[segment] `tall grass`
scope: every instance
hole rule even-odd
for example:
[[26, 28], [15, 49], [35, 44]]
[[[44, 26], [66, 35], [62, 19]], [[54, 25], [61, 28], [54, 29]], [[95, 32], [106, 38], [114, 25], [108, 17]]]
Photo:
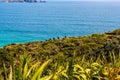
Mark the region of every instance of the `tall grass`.
[[[31, 56], [26, 53], [25, 53], [18, 58], [21, 59], [17, 62], [17, 66], [14, 60], [13, 62], [14, 64], [7, 67], [5, 63], [3, 61], [3, 70], [0, 70], [0, 80], [120, 80], [120, 54], [119, 52], [116, 56], [114, 52], [110, 52], [110, 54], [108, 58], [103, 52], [102, 57], [101, 55], [96, 59], [93, 58], [95, 57], [90, 57], [92, 58], [88, 60], [86, 57], [88, 56], [86, 55], [84, 55], [80, 57], [75, 56], [75, 52], [74, 55], [66, 60], [66, 58], [64, 54], [61, 54], [51, 60], [46, 61], [43, 63], [40, 62], [35, 60]], [[109, 61], [108, 59], [109, 58]]]
[[11, 64], [8, 70], [7, 67], [6, 68], [5, 63], [3, 63], [3, 67], [4, 73], [3, 71], [4, 76], [0, 75], [1, 77], [1, 79], [0, 80], [2, 79], [5, 80], [3, 79], [8, 80], [40, 80], [42, 77], [42, 75], [45, 70], [47, 66], [50, 62], [51, 60], [46, 61], [46, 62], [41, 65], [40, 66], [40, 62], [36, 61], [33, 60], [32, 57], [25, 53], [26, 54], [21, 55], [20, 57], [20, 61], [18, 62], [18, 66], [15, 68], [11, 67], [16, 65], [15, 64], [15, 62], [12, 66]]

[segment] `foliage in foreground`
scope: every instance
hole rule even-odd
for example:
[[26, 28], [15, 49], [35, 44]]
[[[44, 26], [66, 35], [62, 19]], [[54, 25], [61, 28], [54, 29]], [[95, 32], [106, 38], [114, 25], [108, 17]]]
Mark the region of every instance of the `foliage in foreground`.
[[[91, 60], [87, 60], [85, 59], [86, 55], [82, 56], [82, 58], [78, 58], [79, 62], [78, 61], [76, 62], [74, 58], [75, 58], [75, 55], [71, 57], [68, 61], [69, 62], [62, 62], [60, 61], [64, 61], [65, 57], [63, 54], [58, 56], [57, 59], [58, 59], [55, 63], [50, 66], [50, 64], [54, 62], [53, 58], [45, 62], [40, 65], [40, 62], [38, 61], [34, 61], [31, 56], [25, 53], [24, 54], [20, 56], [20, 63], [18, 67], [15, 67], [15, 65], [10, 65], [8, 70], [4, 62], [3, 63], [3, 72], [1, 72], [0, 77], [1, 80], [120, 80], [120, 52], [118, 56], [116, 56], [114, 52], [111, 52], [110, 59], [110, 61], [109, 62], [105, 62], [107, 61], [105, 55], [102, 55], [101, 59], [99, 56], [94, 62], [91, 57]], [[51, 69], [50, 67], [55, 67]], [[49, 72], [49, 74], [46, 73]]]

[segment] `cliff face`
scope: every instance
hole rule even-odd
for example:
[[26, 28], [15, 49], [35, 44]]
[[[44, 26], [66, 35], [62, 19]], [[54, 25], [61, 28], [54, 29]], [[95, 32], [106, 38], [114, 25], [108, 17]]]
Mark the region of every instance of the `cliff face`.
[[117, 30], [103, 34], [94, 34], [90, 36], [86, 36], [80, 37], [82, 36], [76, 37], [67, 37], [60, 39], [59, 38], [55, 39], [55, 38], [47, 40], [48, 41], [32, 42], [31, 42], [23, 44], [13, 44], [5, 46], [4, 47], [0, 49], [0, 66], [2, 66], [2, 62], [6, 62], [9, 65], [11, 61], [11, 59], [18, 60], [17, 57], [18, 57], [24, 53], [26, 53], [32, 56], [37, 60], [44, 61], [54, 57], [55, 56], [59, 54], [64, 54], [66, 57], [66, 59], [70, 57], [75, 53], [76, 57], [80, 57], [82, 55], [86, 54], [88, 59], [92, 56], [96, 57], [95, 58], [99, 55], [103, 53], [107, 56], [109, 55], [109, 52], [114, 51], [116, 54], [119, 53], [120, 49], [120, 29], [117, 29]]

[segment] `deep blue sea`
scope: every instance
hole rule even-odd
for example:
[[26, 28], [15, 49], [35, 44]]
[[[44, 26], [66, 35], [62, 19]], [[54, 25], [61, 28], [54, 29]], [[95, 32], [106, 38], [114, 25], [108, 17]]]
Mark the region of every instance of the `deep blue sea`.
[[73, 1], [69, 2], [65, 1], [67, 2], [56, 2], [36, 3], [8, 3], [0, 2], [0, 46], [2, 46], [13, 43], [22, 43], [32, 41], [46, 40], [50, 38], [56, 37], [73, 36], [80, 36], [89, 35], [93, 33], [102, 33], [119, 28], [120, 28], [120, 3], [114, 2], [75, 2]]

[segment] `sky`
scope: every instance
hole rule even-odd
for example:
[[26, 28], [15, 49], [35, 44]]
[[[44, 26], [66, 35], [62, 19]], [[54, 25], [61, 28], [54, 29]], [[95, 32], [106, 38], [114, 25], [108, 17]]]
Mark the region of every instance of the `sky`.
[[[102, 2], [100, 1], [104, 2], [102, 1], [107, 2], [120, 2], [120, 0], [44, 0], [47, 1], [91, 1], [91, 2], [93, 1]], [[3, 0], [0, 0], [1, 1]], [[38, 1], [39, 1], [40, 0], [38, 0]]]
[[113, 2], [120, 1], [120, 0], [47, 0], [50, 1], [106, 1], [111, 2], [112, 1]]

